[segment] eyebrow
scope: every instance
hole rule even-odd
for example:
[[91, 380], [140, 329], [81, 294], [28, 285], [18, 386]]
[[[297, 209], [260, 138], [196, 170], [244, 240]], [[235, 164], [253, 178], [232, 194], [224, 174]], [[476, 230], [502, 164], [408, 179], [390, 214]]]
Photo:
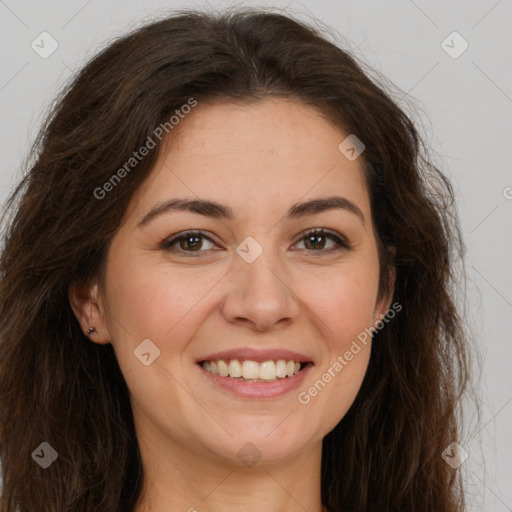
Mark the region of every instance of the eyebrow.
[[[178, 211], [185, 211], [194, 213], [216, 219], [232, 220], [236, 217], [233, 210], [228, 206], [220, 204], [216, 202], [202, 199], [189, 200], [185, 199], [172, 199], [157, 205], [146, 214], [136, 226], [140, 228], [161, 215], [171, 212]], [[296, 219], [334, 209], [343, 209], [356, 215], [365, 226], [365, 218], [360, 208], [348, 199], [338, 196], [332, 196], [328, 197], [315, 199], [305, 202], [297, 203], [291, 206], [285, 216], [288, 219]]]

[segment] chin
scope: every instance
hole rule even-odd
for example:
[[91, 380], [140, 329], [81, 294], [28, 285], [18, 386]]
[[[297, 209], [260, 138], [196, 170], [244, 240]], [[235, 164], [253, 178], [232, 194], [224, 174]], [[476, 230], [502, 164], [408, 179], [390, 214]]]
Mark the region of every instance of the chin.
[[304, 433], [298, 426], [295, 432], [288, 428], [286, 433], [281, 432], [279, 424], [286, 414], [270, 427], [270, 422], [265, 422], [264, 428], [260, 425], [235, 431], [231, 430], [232, 438], [223, 435], [223, 439], [211, 446], [211, 436], [205, 443], [210, 446], [210, 450], [220, 457], [232, 463], [242, 464], [248, 467], [258, 464], [268, 463], [270, 464], [283, 462], [294, 457], [303, 450], [308, 442], [304, 437]]

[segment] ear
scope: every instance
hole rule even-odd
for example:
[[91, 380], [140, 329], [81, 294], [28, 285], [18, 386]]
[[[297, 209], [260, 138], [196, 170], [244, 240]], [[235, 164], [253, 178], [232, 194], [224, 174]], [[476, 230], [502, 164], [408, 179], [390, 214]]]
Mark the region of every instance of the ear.
[[389, 266], [389, 271], [387, 276], [388, 282], [388, 288], [389, 292], [378, 301], [376, 305], [374, 316], [374, 325], [382, 318], [386, 315], [390, 308], [392, 299], [394, 294], [394, 290], [396, 281], [396, 269], [394, 263], [396, 253], [396, 249], [393, 247], [387, 247]]
[[[110, 343], [110, 338], [105, 321], [105, 309], [99, 291], [99, 287], [97, 283], [89, 284], [85, 284], [74, 282], [68, 286], [68, 296], [71, 307], [85, 335], [90, 338], [93, 342], [100, 344], [106, 344]], [[87, 333], [92, 326], [96, 329], [89, 334]]]

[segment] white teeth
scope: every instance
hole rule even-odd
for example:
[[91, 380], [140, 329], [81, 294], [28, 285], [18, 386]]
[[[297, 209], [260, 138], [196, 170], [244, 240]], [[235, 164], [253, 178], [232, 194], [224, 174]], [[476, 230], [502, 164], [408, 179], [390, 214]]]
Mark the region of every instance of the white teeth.
[[259, 379], [264, 380], [272, 380], [276, 378], [276, 366], [274, 362], [275, 361], [267, 361], [259, 364]]
[[242, 365], [243, 375], [244, 379], [258, 379], [259, 377], [259, 365], [256, 361], [245, 360]]
[[202, 366], [205, 370], [223, 377], [227, 377], [236, 378], [242, 380], [255, 380], [271, 381], [288, 377], [291, 377], [299, 372], [301, 367], [301, 363], [294, 361], [279, 360], [275, 361], [269, 360], [261, 363], [251, 360], [247, 360], [241, 361], [234, 359], [229, 361], [224, 360], [210, 361], [203, 361]]
[[229, 376], [234, 377], [242, 377], [243, 373], [242, 366], [238, 360], [234, 359], [230, 361], [230, 362], [228, 370]]
[[211, 361], [210, 364], [210, 369], [209, 371], [214, 374], [219, 374], [219, 372], [217, 362], [213, 361]]
[[228, 367], [224, 360], [219, 360], [217, 364], [218, 364], [219, 375], [224, 377], [228, 376]]
[[277, 377], [282, 378], [286, 377], [287, 375], [286, 362], [285, 360], [278, 360], [276, 363], [276, 373]]

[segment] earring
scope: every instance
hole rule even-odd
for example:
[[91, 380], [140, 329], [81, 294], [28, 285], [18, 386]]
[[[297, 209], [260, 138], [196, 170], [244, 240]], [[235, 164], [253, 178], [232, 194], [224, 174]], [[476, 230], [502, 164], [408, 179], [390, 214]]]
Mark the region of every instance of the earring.
[[92, 327], [87, 331], [87, 335], [89, 335], [95, 331], [96, 329], [93, 327]]

